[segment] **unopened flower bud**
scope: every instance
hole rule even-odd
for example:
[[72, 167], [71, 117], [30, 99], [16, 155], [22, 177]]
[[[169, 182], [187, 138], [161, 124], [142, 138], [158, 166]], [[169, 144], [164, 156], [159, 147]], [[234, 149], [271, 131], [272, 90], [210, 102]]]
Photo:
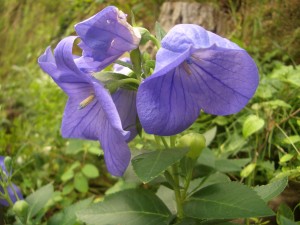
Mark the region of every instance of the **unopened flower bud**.
[[188, 147], [189, 149], [188, 154], [187, 152], [187, 157], [194, 159], [197, 159], [200, 155], [202, 151], [205, 147], [206, 146], [206, 142], [205, 138], [202, 134], [196, 133], [189, 133], [179, 138], [177, 145], [179, 147]]
[[15, 203], [13, 207], [13, 211], [16, 215], [22, 222], [26, 222], [28, 213], [29, 207], [28, 203], [24, 200], [20, 200], [16, 202]]

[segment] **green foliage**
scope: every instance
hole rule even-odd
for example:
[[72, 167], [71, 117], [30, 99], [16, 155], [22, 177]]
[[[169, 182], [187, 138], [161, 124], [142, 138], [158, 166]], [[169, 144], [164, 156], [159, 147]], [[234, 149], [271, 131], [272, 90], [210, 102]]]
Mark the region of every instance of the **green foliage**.
[[[213, 116], [202, 113], [196, 123], [187, 132], [202, 133], [205, 137], [207, 147], [203, 151], [192, 169], [193, 163], [185, 157], [187, 150], [161, 150], [161, 141], [150, 135], [144, 134], [130, 143], [135, 157], [132, 162], [138, 178], [131, 174], [117, 181], [108, 175], [103, 164], [102, 152], [97, 142], [61, 139], [60, 124], [66, 96], [53, 84], [52, 80], [39, 69], [36, 62], [37, 58], [49, 44], [54, 45], [62, 37], [71, 34], [75, 23], [95, 13], [105, 6], [112, 4], [121, 7], [129, 16], [132, 9], [139, 27], [143, 23], [150, 31], [158, 17], [159, 7], [164, 1], [122, 1], [81, 0], [71, 1], [33, 1], [1, 0], [0, 5], [0, 71], [1, 82], [0, 89], [0, 155], [11, 155], [14, 169], [14, 181], [21, 188], [29, 207], [28, 211], [16, 221], [29, 220], [38, 224], [82, 224], [78, 219], [91, 224], [107, 223], [120, 224], [129, 221], [128, 224], [233, 224], [223, 220], [206, 220], [212, 218], [216, 219], [261, 216], [272, 214], [265, 204], [281, 193], [289, 180], [300, 182], [300, 135], [299, 131], [300, 125], [299, 109], [300, 101], [299, 31], [299, 4], [296, 0], [288, 1], [247, 1], [240, 6], [237, 1], [228, 1], [226, 8], [232, 16], [234, 27], [229, 36], [248, 50], [258, 64], [261, 77], [260, 84], [254, 98], [242, 112], [231, 116]], [[293, 209], [283, 204], [277, 212], [277, 221], [279, 225], [300, 224], [295, 221]], [[185, 218], [180, 221], [175, 219], [176, 205], [173, 191], [176, 187], [181, 195], [185, 214], [196, 218]], [[138, 59], [143, 61], [143, 72], [150, 75], [156, 63], [145, 53]], [[13, 215], [7, 213], [3, 219], [0, 211], [0, 224], [12, 224], [14, 220]], [[156, 37], [160, 40], [165, 34], [158, 22], [155, 27]], [[91, 198], [81, 201], [89, 196], [95, 196], [97, 201], [101, 200], [105, 192], [104, 202], [93, 204]], [[139, 155], [141, 150], [160, 150]], [[257, 224], [264, 224], [259, 218], [251, 218]], [[169, 166], [179, 165], [179, 170], [175, 172]], [[230, 180], [240, 181], [249, 186], [230, 182]], [[110, 219], [104, 215], [108, 212], [114, 214]], [[174, 178], [174, 172], [180, 177], [177, 182]], [[220, 1], [213, 1], [221, 8]], [[50, 180], [54, 183], [45, 186]], [[240, 199], [242, 202], [231, 201]]]
[[[248, 187], [238, 183], [232, 182], [227, 182], [225, 183], [214, 184], [204, 188], [192, 195], [190, 199], [185, 203], [184, 208], [185, 215], [189, 217], [200, 219], [231, 219], [243, 217], [243, 218], [252, 217], [270, 216], [274, 214], [269, 208], [262, 203], [262, 201], [256, 193]], [[236, 193], [239, 193], [239, 197], [237, 199]]]
[[130, 189], [123, 191], [119, 192], [106, 196], [103, 202], [98, 203], [88, 208], [77, 213], [79, 219], [88, 224], [100, 225], [111, 224], [138, 225], [142, 224], [157, 225], [166, 225], [171, 215], [168, 209], [158, 197], [152, 193], [148, 191], [137, 189]]
[[187, 149], [177, 148], [173, 149], [169, 149], [149, 152], [150, 153], [141, 154], [132, 159], [132, 164], [135, 171], [138, 177], [144, 182], [148, 182], [152, 180], [163, 172], [170, 166], [181, 159], [188, 151]]

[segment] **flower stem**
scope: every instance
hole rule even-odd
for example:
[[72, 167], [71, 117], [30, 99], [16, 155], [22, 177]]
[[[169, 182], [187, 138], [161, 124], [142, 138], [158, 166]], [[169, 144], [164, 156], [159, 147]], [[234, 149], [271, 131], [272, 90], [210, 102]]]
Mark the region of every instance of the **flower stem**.
[[179, 220], [181, 220], [183, 217], [182, 197], [181, 194], [179, 181], [178, 164], [179, 163], [175, 163], [172, 167], [173, 178], [175, 183], [174, 187], [175, 197], [177, 209], [177, 215]]

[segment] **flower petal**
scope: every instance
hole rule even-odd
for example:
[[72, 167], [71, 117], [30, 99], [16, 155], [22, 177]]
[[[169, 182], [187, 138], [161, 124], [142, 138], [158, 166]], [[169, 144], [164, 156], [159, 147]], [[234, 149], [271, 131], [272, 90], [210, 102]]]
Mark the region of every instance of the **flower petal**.
[[157, 61], [154, 73], [141, 84], [138, 90], [137, 99], [137, 108], [140, 121], [146, 132], [161, 135], [173, 135], [181, 132], [188, 128], [197, 118], [201, 109], [209, 113], [217, 115], [226, 115], [238, 112], [244, 107], [255, 92], [257, 87], [259, 78], [257, 68], [254, 62], [247, 52], [228, 40], [220, 37], [195, 25], [177, 25], [166, 35], [162, 42], [162, 47], [157, 54]]
[[132, 140], [137, 134], [136, 123], [137, 118], [136, 101], [136, 91], [127, 90], [123, 89], [120, 89], [112, 95], [112, 97], [118, 111], [122, 124], [123, 129], [127, 131], [130, 131], [130, 135], [128, 139], [126, 141], [128, 142]]
[[163, 39], [161, 43], [162, 48], [157, 52], [156, 59], [156, 64], [154, 74], [150, 77], [163, 75], [176, 67], [189, 57], [193, 51], [201, 49], [206, 49], [216, 45], [216, 46], [228, 49], [237, 49], [241, 50], [241, 48], [234, 43], [211, 32], [207, 31], [203, 28], [197, 25], [191, 24], [180, 24], [173, 27], [167, 34]]
[[[255, 92], [258, 85], [259, 79], [258, 71], [254, 61], [248, 54], [247, 52], [243, 50], [225, 49], [214, 46], [204, 51], [199, 50], [193, 54], [192, 59], [193, 62], [189, 65], [192, 75], [196, 77], [188, 84], [189, 92], [194, 96], [194, 100], [198, 102], [200, 108], [209, 114], [220, 115], [227, 115], [239, 112], [248, 102]], [[191, 87], [196, 85], [197, 89], [191, 88]]]
[[99, 140], [104, 151], [104, 156], [108, 171], [113, 175], [116, 176], [122, 176], [129, 164], [131, 156], [131, 154], [128, 146], [123, 135], [117, 130], [106, 120], [106, 122], [102, 127], [103, 131], [100, 136]]
[[[13, 187], [9, 187], [8, 188], [7, 187], [8, 193], [12, 202], [15, 203], [17, 200], [16, 195], [15, 197], [14, 192], [12, 188]], [[18, 196], [18, 197], [21, 201], [23, 198], [23, 196], [19, 188], [14, 184], [12, 184], [15, 191]], [[5, 200], [4, 199], [0, 199], [0, 204], [4, 206], [9, 206], [9, 203]], [[0, 192], [4, 193], [4, 191], [2, 187], [0, 187]]]
[[[126, 15], [115, 7], [113, 6], [109, 6], [104, 9], [100, 12], [88, 19], [82, 22], [75, 25], [75, 29], [77, 33], [80, 37], [82, 41], [79, 45], [83, 50], [83, 59], [87, 59], [87, 64], [93, 64], [93, 67], [99, 61], [98, 69], [102, 69], [105, 67], [103, 61], [111, 57], [111, 63], [125, 52], [136, 48], [138, 45], [141, 37], [139, 33], [135, 32], [133, 28], [126, 22]], [[109, 63], [105, 63], [106, 65]]]
[[173, 135], [181, 132], [190, 126], [197, 118], [200, 110], [198, 105], [185, 87], [185, 78], [186, 74], [180, 74], [186, 71], [179, 69], [175, 69], [162, 76], [159, 76], [152, 79], [146, 79], [140, 86], [137, 93], [137, 110], [141, 124], [147, 133], [161, 135]]

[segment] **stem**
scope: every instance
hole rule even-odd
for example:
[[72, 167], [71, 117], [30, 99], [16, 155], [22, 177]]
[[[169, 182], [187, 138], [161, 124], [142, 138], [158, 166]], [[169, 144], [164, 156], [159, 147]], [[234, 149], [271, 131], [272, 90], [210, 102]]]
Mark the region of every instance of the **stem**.
[[156, 36], [150, 35], [150, 40], [155, 44], [158, 49], [160, 49], [161, 45], [159, 41], [154, 37]]
[[164, 137], [160, 136], [161, 139], [165, 148], [168, 149], [169, 149], [169, 147]]
[[6, 198], [4, 198], [9, 204], [11, 208], [14, 204], [11, 199], [8, 192], [7, 187], [9, 186], [5, 185], [3, 187], [4, 193], [4, 197]]
[[275, 125], [283, 134], [289, 141], [290, 143], [291, 144], [298, 154], [299, 156], [300, 154], [300, 153], [296, 146], [294, 144], [289, 137], [284, 131], [278, 124], [275, 124]]
[[182, 219], [183, 217], [182, 197], [181, 194], [179, 181], [178, 168], [177, 169], [178, 165], [177, 163], [173, 165], [172, 166], [172, 171], [175, 184], [174, 189], [176, 202], [177, 210], [177, 215], [179, 219]]
[[134, 84], [140, 85], [140, 81], [136, 79], [132, 78], [128, 78], [124, 79], [118, 80], [118, 83], [122, 85], [132, 83], [136, 83]]

